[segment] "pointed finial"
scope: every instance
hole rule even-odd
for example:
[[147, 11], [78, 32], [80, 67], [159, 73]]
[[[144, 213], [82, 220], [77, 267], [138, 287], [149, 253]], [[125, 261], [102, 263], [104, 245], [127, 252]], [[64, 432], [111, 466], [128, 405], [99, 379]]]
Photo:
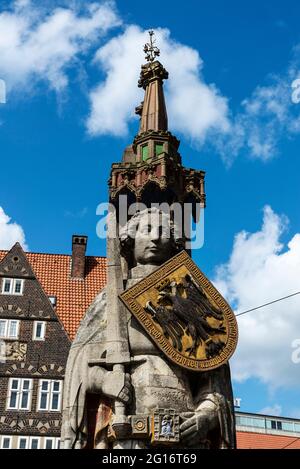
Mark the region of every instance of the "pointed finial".
[[149, 34], [150, 38], [150, 42], [145, 44], [144, 49], [143, 49], [146, 55], [145, 57], [148, 62], [152, 62], [154, 61], [156, 57], [160, 55], [160, 50], [154, 45], [156, 41], [157, 40], [153, 37], [154, 35], [154, 31], [150, 29]]

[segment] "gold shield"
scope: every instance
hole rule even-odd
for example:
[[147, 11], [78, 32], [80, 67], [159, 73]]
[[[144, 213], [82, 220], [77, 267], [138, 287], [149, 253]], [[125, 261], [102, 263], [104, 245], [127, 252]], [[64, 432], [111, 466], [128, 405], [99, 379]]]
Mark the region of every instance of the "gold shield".
[[154, 272], [132, 287], [128, 289], [119, 296], [129, 310], [143, 327], [150, 337], [168, 358], [181, 367], [196, 371], [207, 371], [218, 367], [228, 361], [236, 348], [238, 337], [238, 331], [235, 315], [222, 296], [196, 265], [184, 250], [165, 263]]

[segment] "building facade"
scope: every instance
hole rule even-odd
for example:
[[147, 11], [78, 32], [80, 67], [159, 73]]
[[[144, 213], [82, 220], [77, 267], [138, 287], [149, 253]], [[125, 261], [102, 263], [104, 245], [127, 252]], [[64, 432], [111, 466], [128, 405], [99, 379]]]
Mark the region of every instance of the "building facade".
[[296, 419], [274, 416], [241, 412], [236, 412], [237, 447], [240, 449], [300, 449], [300, 419]]
[[0, 409], [0, 448], [37, 449], [50, 449], [59, 448], [60, 440], [62, 395], [65, 366], [71, 342], [85, 311], [96, 295], [106, 283], [106, 263], [104, 258], [85, 256], [87, 240], [86, 236], [73, 236], [72, 255], [57, 255], [33, 253], [25, 253], [18, 243], [8, 252], [0, 251], [0, 388], [1, 392]]

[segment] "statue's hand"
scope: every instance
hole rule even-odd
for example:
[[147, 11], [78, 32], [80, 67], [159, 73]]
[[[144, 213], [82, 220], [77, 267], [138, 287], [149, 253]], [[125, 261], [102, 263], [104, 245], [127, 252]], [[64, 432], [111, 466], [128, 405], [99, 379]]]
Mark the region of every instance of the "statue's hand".
[[110, 371], [106, 373], [102, 386], [102, 393], [111, 398], [116, 399], [124, 403], [124, 404], [129, 403], [132, 397], [132, 389], [130, 377], [129, 373], [125, 373], [118, 371]]
[[188, 412], [181, 414], [183, 422], [180, 426], [180, 432], [182, 441], [188, 446], [193, 446], [198, 443], [206, 439], [209, 431], [211, 431], [218, 423], [216, 412], [211, 408], [202, 408], [195, 412]]

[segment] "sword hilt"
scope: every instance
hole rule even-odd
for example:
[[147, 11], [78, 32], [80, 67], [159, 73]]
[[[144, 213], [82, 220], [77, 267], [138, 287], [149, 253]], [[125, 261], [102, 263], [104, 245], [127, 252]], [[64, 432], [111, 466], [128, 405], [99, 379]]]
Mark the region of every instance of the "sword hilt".
[[[126, 439], [130, 435], [131, 431], [131, 425], [128, 418], [126, 414], [126, 405], [122, 402], [116, 399], [114, 403], [114, 415], [111, 426], [115, 435], [116, 439]], [[111, 362], [106, 360], [106, 358], [100, 359], [94, 359], [89, 361], [88, 364], [89, 366], [106, 365], [106, 367], [111, 366], [113, 371], [121, 373], [125, 373], [125, 366], [135, 364], [147, 362], [147, 358], [140, 358], [130, 357], [130, 360], [126, 360], [122, 363], [116, 362], [118, 363]]]

